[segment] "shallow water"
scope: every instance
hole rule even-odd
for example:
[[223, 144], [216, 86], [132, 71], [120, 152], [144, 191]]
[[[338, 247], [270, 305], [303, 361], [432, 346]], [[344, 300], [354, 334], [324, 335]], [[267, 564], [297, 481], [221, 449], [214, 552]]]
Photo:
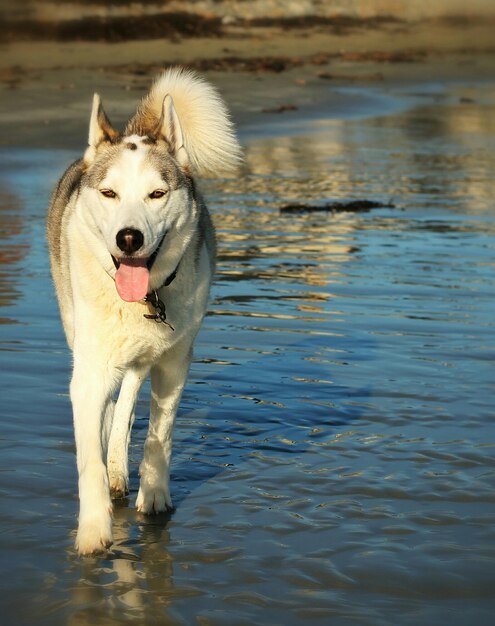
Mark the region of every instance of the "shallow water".
[[[131, 499], [115, 507], [115, 546], [105, 558], [78, 559], [72, 549], [77, 511], [75, 460], [68, 390], [70, 364], [49, 276], [44, 237], [44, 221], [48, 195], [59, 174], [78, 153], [2, 148], [0, 314], [2, 383], [0, 503], [3, 625], [118, 624], [282, 625], [317, 624], [491, 624], [495, 602], [494, 386], [495, 146], [495, 87], [488, 85], [421, 86], [390, 98], [390, 106], [329, 119], [276, 118], [259, 132], [241, 128], [247, 153], [246, 171], [239, 180], [204, 184], [218, 228], [220, 247], [218, 274], [177, 423], [172, 478], [175, 514], [146, 519], [132, 509], [138, 486], [137, 470], [146, 431], [146, 392], [139, 403], [131, 448]], [[364, 199], [394, 202], [396, 207], [355, 214], [284, 215], [278, 211], [283, 202]], [[357, 89], [340, 92], [350, 103], [364, 95]], [[370, 95], [385, 103], [389, 96], [378, 91]]]

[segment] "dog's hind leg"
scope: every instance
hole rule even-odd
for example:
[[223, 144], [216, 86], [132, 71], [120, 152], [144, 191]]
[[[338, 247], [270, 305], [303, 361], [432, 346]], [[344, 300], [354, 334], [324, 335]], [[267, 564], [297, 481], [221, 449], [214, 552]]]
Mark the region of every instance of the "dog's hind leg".
[[131, 429], [134, 419], [134, 410], [138, 394], [144, 379], [147, 374], [147, 370], [134, 368], [127, 371], [123, 379], [118, 399], [115, 407], [108, 445], [107, 466], [111, 497], [115, 499], [126, 497], [129, 490], [128, 467], [128, 450]]
[[102, 445], [104, 456], [105, 457], [108, 446], [109, 439], [112, 426], [115, 408], [115, 403], [113, 399], [109, 400], [105, 409], [103, 417], [102, 430]]
[[146, 514], [158, 513], [172, 508], [172, 502], [169, 489], [169, 478], [172, 441], [172, 433], [177, 409], [182, 393], [190, 366], [192, 355], [190, 343], [176, 346], [162, 357], [162, 360], [151, 369], [151, 382], [152, 388], [149, 430], [144, 449], [144, 457], [140, 467], [140, 487], [136, 503], [137, 510]]
[[76, 541], [76, 548], [80, 554], [91, 554], [105, 550], [112, 544], [112, 507], [110, 498], [106, 466], [104, 460], [102, 435], [103, 421], [107, 407], [118, 383], [117, 372], [110, 370], [107, 363], [102, 359], [94, 360], [94, 353], [87, 349], [74, 351], [74, 369], [70, 389], [73, 408], [78, 470], [79, 474], [79, 495], [80, 503], [79, 526]]

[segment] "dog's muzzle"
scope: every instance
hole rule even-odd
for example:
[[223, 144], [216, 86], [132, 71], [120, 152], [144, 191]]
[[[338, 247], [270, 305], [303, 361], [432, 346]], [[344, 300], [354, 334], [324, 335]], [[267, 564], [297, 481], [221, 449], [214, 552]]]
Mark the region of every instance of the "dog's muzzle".
[[[157, 257], [167, 234], [167, 232], [165, 232], [160, 241], [158, 245], [152, 254], [147, 258], [146, 265], [149, 271], [151, 271], [153, 265]], [[118, 260], [114, 255], [111, 255], [115, 268], [118, 270], [121, 263], [121, 258], [131, 259], [132, 257], [131, 255], [119, 258]], [[122, 229], [125, 230], [132, 230], [130, 229]], [[119, 231], [120, 233], [124, 231]]]

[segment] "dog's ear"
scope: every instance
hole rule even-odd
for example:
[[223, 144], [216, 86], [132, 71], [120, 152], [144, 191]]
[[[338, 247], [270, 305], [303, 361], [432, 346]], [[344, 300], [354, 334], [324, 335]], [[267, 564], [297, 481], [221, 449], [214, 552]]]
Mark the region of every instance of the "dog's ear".
[[112, 126], [106, 114], [103, 109], [99, 95], [95, 92], [93, 99], [93, 105], [90, 119], [88, 143], [88, 147], [84, 156], [84, 160], [87, 165], [91, 164], [95, 157], [98, 146], [103, 142], [111, 142], [118, 138], [119, 134]]
[[186, 169], [189, 163], [189, 159], [184, 144], [184, 139], [180, 121], [176, 112], [171, 94], [164, 97], [159, 132], [167, 141], [171, 153], [178, 162], [180, 166]]

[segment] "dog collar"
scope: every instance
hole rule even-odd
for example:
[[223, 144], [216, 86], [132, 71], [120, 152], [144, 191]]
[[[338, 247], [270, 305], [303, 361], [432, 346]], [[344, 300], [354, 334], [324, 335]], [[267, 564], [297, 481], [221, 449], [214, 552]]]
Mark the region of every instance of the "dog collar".
[[158, 295], [158, 290], [171, 284], [176, 278], [179, 267], [179, 265], [177, 265], [176, 269], [172, 272], [161, 286], [157, 290], [153, 290], [145, 296], [144, 301], [149, 304], [154, 309], [155, 313], [153, 314], [144, 314], [144, 318], [156, 321], [158, 323], [164, 323], [168, 325], [173, 332], [175, 330], [171, 324], [167, 321], [165, 305]]

